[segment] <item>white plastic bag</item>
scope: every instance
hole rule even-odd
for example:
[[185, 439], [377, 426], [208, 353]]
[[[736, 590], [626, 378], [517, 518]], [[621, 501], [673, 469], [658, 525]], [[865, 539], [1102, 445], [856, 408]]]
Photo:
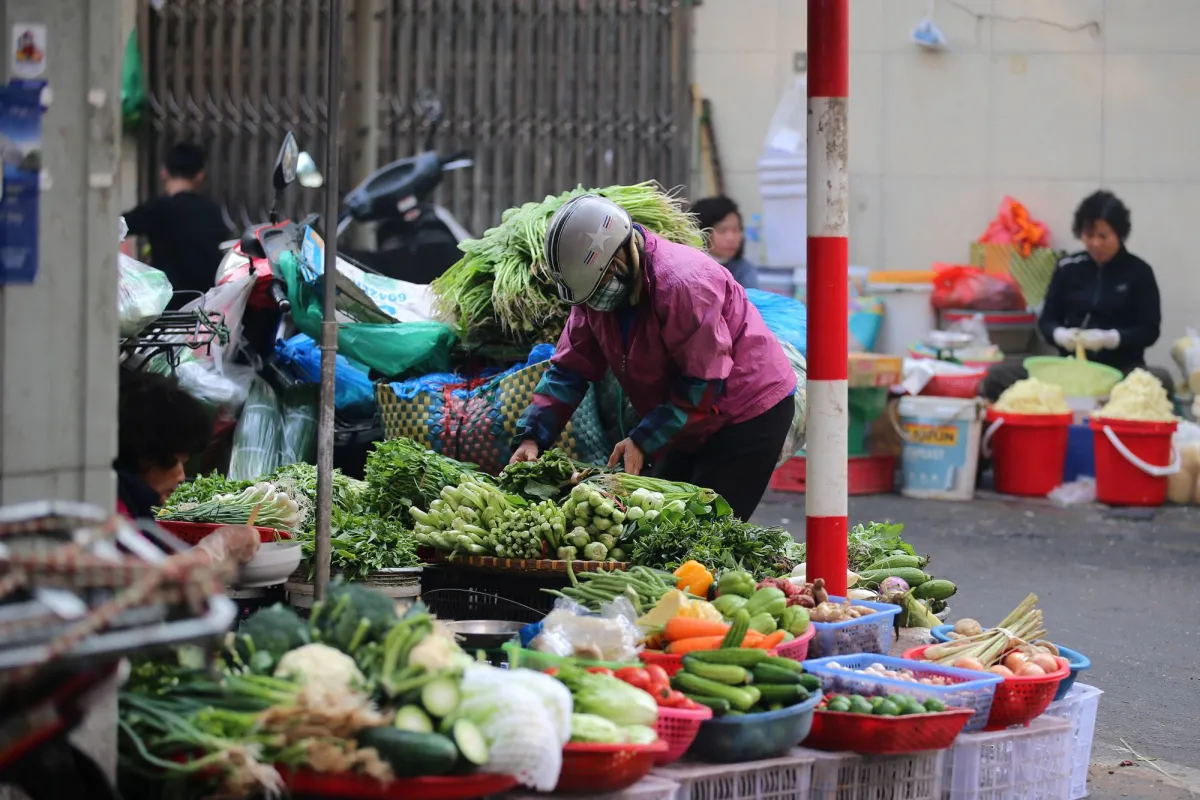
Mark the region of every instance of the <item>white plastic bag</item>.
[[1173, 358], [1183, 371], [1190, 391], [1194, 394], [1200, 395], [1200, 334], [1193, 328], [1188, 328], [1185, 336], [1179, 339], [1172, 345], [1171, 352]]
[[[119, 252], [118, 269], [118, 303], [119, 333], [122, 338], [135, 336], [150, 323], [163, 313], [173, 294], [173, 287], [164, 273]], [[129, 229], [124, 217], [119, 217], [119, 243], [125, 240]]]
[[196, 352], [197, 359], [210, 360], [219, 358], [218, 351], [222, 350], [226, 353], [232, 353], [236, 351], [242, 332], [242, 319], [255, 282], [254, 276], [248, 275], [238, 280], [215, 286], [202, 296], [184, 305], [181, 310], [188, 311], [203, 310], [207, 312], [216, 311], [223, 315], [223, 321], [229, 332], [229, 342], [222, 348], [215, 343], [206, 350], [202, 348]]

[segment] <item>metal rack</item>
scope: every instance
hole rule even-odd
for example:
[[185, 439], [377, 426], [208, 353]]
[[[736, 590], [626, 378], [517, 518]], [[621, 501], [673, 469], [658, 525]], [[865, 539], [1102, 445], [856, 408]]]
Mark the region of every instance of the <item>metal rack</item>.
[[143, 369], [161, 355], [172, 372], [179, 366], [184, 350], [207, 350], [215, 342], [223, 345], [228, 343], [230, 333], [222, 313], [201, 308], [189, 311], [167, 311], [135, 336], [120, 341], [121, 364], [128, 369]]

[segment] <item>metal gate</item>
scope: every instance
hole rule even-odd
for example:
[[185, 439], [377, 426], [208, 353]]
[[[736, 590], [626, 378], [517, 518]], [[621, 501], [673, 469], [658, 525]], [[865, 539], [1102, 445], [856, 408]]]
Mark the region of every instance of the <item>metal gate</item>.
[[[692, 115], [689, 89], [690, 3], [685, 0], [379, 0], [372, 32], [379, 37], [378, 164], [418, 152], [424, 136], [413, 102], [422, 89], [434, 89], [443, 101], [447, 119], [436, 140], [440, 152], [470, 151], [476, 166], [449, 175], [440, 198], [474, 234], [495, 223], [505, 208], [583, 184], [597, 186], [654, 179], [669, 187], [684, 184], [688, 176]], [[325, 33], [329, 0], [165, 0], [157, 11], [143, 3], [139, 21], [151, 99], [150, 123], [141, 136], [141, 192], [154, 193], [162, 155], [171, 142], [188, 138], [209, 148], [208, 190], [224, 204], [234, 228], [265, 218], [270, 202], [269, 171], [283, 133], [291, 128], [320, 165], [325, 163]], [[364, 176], [350, 174], [346, 146], [359, 140], [351, 118], [342, 127], [342, 193]], [[292, 191], [289, 213], [324, 209], [320, 192]], [[353, 92], [354, 21], [347, 23], [345, 96]], [[345, 3], [351, 10], [366, 1]]]

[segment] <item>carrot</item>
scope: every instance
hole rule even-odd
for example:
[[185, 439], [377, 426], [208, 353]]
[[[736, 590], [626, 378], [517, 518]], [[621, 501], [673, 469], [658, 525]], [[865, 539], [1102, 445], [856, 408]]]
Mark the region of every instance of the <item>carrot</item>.
[[762, 641], [757, 643], [752, 646], [758, 649], [770, 650], [778, 646], [783, 640], [785, 632], [780, 629], [762, 638]]
[[747, 648], [756, 648], [766, 638], [765, 635], [752, 629], [747, 631], [747, 633], [743, 640], [742, 647]]
[[723, 636], [730, 629], [727, 624], [686, 617], [674, 617], [669, 620], [664, 629], [664, 637], [670, 642], [685, 639], [710, 636]]
[[668, 645], [667, 652], [672, 654], [681, 655], [696, 651], [709, 650], [714, 650], [719, 648], [724, 638], [723, 634], [714, 636], [703, 636], [681, 639], [673, 641]]

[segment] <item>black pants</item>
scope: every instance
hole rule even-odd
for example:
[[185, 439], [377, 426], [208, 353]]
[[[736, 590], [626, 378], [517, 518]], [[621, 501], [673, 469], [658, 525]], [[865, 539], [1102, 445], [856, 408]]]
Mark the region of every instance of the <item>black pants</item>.
[[655, 464], [653, 472], [655, 477], [678, 482], [685, 482], [716, 491], [729, 503], [738, 518], [745, 521], [754, 513], [767, 488], [791, 426], [795, 409], [795, 397], [789, 396], [762, 414], [742, 423], [727, 426], [719, 430], [696, 451], [691, 453], [669, 452]]
[[[980, 385], [979, 392], [980, 396], [994, 403], [1004, 391], [1018, 381], [1028, 377], [1028, 373], [1021, 363], [1012, 363], [1004, 362], [993, 366], [989, 369], [986, 376]], [[1126, 375], [1139, 366], [1154, 375], [1166, 388], [1169, 396], [1174, 397], [1174, 380], [1169, 370], [1159, 367], [1148, 367], [1144, 365], [1135, 365], [1122, 370]]]

